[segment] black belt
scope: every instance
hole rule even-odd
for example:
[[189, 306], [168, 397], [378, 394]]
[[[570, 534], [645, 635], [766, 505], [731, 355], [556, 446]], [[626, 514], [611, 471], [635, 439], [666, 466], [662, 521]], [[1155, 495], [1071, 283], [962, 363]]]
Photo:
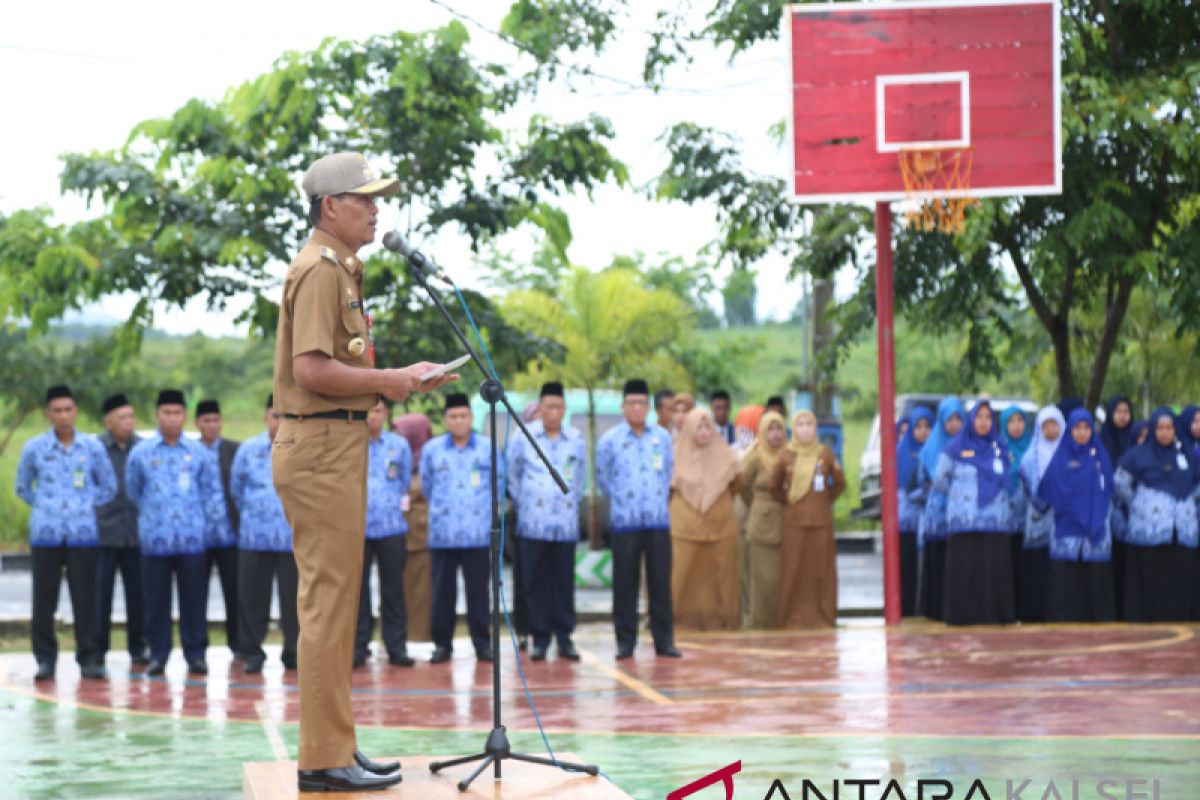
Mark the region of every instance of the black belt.
[[337, 409], [337, 410], [307, 414], [284, 414], [284, 419], [294, 419], [298, 420], [309, 419], [330, 419], [350, 421], [366, 421], [368, 412], [364, 411], [343, 409]]

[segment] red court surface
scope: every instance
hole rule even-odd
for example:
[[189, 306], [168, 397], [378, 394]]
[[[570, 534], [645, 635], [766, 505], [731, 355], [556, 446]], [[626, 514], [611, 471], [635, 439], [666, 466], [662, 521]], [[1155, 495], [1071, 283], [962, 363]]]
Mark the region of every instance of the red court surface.
[[[725, 736], [756, 734], [795, 736], [1084, 737], [1200, 738], [1200, 627], [1193, 625], [1024, 626], [1009, 628], [948, 629], [939, 625], [908, 623], [893, 631], [872, 623], [819, 632], [679, 634], [683, 660], [658, 659], [644, 643], [633, 660], [615, 662], [611, 632], [603, 625], [588, 626], [576, 639], [585, 659], [579, 664], [554, 659], [524, 666], [543, 723], [549, 731]], [[177, 654], [165, 678], [150, 678], [130, 669], [122, 656], [110, 655], [108, 681], [83, 681], [64, 655], [54, 684], [33, 683], [34, 661], [28, 654], [3, 656], [0, 676], [8, 689], [62, 704], [127, 713], [211, 720], [258, 720], [263, 713], [285, 723], [298, 720], [297, 678], [273, 660], [262, 675], [248, 675], [229, 661], [227, 651], [212, 650], [209, 676], [189, 677]], [[359, 725], [414, 729], [485, 730], [491, 726], [491, 670], [475, 662], [465, 641], [452, 663], [403, 669], [375, 660], [354, 674], [354, 703]], [[503, 662], [505, 724], [522, 731], [534, 728], [534, 719], [522, 694], [510, 648]]]

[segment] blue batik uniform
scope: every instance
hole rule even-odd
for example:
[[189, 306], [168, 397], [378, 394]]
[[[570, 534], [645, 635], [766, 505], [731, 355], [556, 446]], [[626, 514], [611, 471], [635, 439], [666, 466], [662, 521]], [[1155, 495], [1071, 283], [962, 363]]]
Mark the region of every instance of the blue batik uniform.
[[129, 456], [126, 479], [127, 493], [139, 508], [139, 536], [144, 555], [163, 556], [202, 554], [206, 551], [206, 532], [228, 526], [227, 511], [216, 459], [202, 444], [183, 435], [174, 446], [166, 444], [161, 435], [157, 433], [136, 444]]
[[1196, 548], [1200, 542], [1196, 496], [1178, 498], [1163, 490], [1138, 484], [1132, 474], [1124, 468], [1118, 468], [1114, 478], [1116, 498], [1129, 510], [1124, 529], [1123, 541], [1138, 547], [1155, 547], [1169, 545], [1174, 542], [1188, 548]]
[[669, 432], [658, 426], [648, 426], [640, 436], [626, 423], [620, 423], [599, 439], [596, 455], [596, 483], [608, 498], [611, 531], [615, 535], [647, 530], [670, 531], [670, 522], [668, 506], [671, 476], [673, 472], [673, 445]]
[[[229, 502], [232, 498], [231, 493], [226, 495], [227, 516], [224, 524], [216, 523], [209, 523], [206, 528], [205, 535], [207, 549], [217, 549], [237, 546], [237, 533], [229, 519], [236, 515], [236, 510], [228, 507]], [[199, 441], [200, 446], [210, 455], [216, 467], [219, 481], [221, 476], [220, 467], [220, 450], [223, 438], [219, 437], [210, 444]]]
[[26, 442], [19, 460], [15, 482], [17, 495], [31, 506], [30, 533], [33, 590], [31, 628], [32, 649], [40, 667], [53, 669], [59, 653], [54, 624], [62, 578], [65, 569], [75, 621], [76, 660], [83, 668], [102, 663], [104, 657], [95, 632], [96, 568], [99, 545], [96, 508], [115, 498], [119, 483], [103, 445], [96, 438], [74, 431], [70, 445], [61, 445], [53, 429]]
[[99, 542], [95, 508], [111, 501], [118, 492], [117, 478], [103, 445], [93, 436], [75, 432], [71, 445], [64, 447], [58, 440], [52, 429], [28, 441], [23, 449], [18, 465], [15, 484], [17, 495], [31, 506], [30, 527], [30, 547], [97, 547]]
[[369, 439], [368, 485], [366, 523], [366, 538], [379, 539], [404, 534], [409, 530], [402, 511], [403, 499], [411, 483], [412, 469], [412, 453], [408, 442], [402, 437], [389, 431], [383, 431], [378, 439]]
[[557, 436], [549, 437], [540, 421], [529, 425], [529, 431], [569, 487], [569, 493], [563, 494], [531, 445], [522, 437], [515, 437], [510, 444], [507, 456], [507, 489], [518, 510], [518, 535], [523, 538], [547, 541], [577, 541], [579, 537], [579, 506], [583, 498], [587, 465], [586, 448], [582, 436], [572, 428], [563, 427]]
[[507, 456], [507, 486], [517, 510], [521, 578], [530, 631], [536, 649], [545, 649], [551, 636], [557, 637], [560, 647], [568, 646], [576, 624], [574, 597], [574, 573], [576, 545], [579, 539], [579, 507], [583, 496], [587, 465], [586, 449], [582, 435], [572, 428], [564, 427], [553, 437], [547, 433], [541, 421], [529, 425], [529, 432], [568, 486], [570, 492], [563, 494], [534, 449], [523, 436], [512, 439]]
[[206, 554], [206, 531], [213, 527], [230, 525], [217, 460], [201, 443], [182, 435], [174, 445], [167, 444], [159, 432], [135, 445], [127, 462], [126, 485], [128, 496], [139, 506], [139, 534], [141, 539], [146, 607], [146, 636], [153, 661], [165, 663], [172, 649], [171, 604], [172, 577], [178, 581], [180, 640], [188, 663], [204, 661], [208, 642], [206, 619], [208, 578]]
[[491, 651], [488, 617], [490, 613], [489, 582], [489, 550], [491, 519], [490, 488], [491, 475], [489, 438], [472, 432], [463, 447], [456, 446], [449, 433], [431, 440], [423, 448], [420, 467], [421, 488], [429, 503], [428, 540], [432, 563], [432, 587], [431, 632], [435, 647], [451, 650], [457, 598], [457, 574], [461, 567], [467, 602], [468, 629], [477, 654]]
[[626, 421], [606, 433], [597, 443], [595, 483], [608, 498], [613, 558], [613, 621], [619, 654], [631, 654], [636, 645], [638, 624], [637, 615], [643, 560], [645, 567], [651, 630], [656, 650], [661, 653], [673, 648], [673, 617], [671, 595], [671, 545], [668, 503], [673, 466], [673, 444], [669, 433], [661, 427], [648, 425], [640, 436]]
[[296, 666], [298, 630], [297, 603], [298, 572], [293, 555], [292, 533], [273, 481], [271, 458], [272, 441], [266, 431], [240, 444], [234, 457], [230, 473], [230, 490], [238, 515], [238, 647], [247, 661], [266, 658], [262, 645], [270, 626], [272, 585], [277, 582], [280, 626], [284, 639], [282, 661], [288, 669]]
[[235, 456], [231, 476], [231, 490], [240, 520], [238, 547], [243, 550], [269, 552], [292, 552], [292, 534], [272, 479], [271, 462], [271, 441], [268, 433], [264, 432], [240, 444]]
[[999, 491], [983, 508], [979, 507], [977, 499], [978, 495], [977, 467], [970, 463], [956, 460], [943, 453], [932, 487], [946, 495], [946, 533], [952, 537], [956, 534], [970, 532], [1012, 535], [1016, 527], [1013, 523], [1014, 506], [1010, 490]]

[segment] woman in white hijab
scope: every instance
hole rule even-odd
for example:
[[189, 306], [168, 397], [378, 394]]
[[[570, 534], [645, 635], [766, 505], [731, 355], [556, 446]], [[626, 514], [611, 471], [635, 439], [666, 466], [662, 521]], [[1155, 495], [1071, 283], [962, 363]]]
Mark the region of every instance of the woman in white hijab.
[[1034, 441], [1025, 454], [1020, 465], [1019, 474], [1029, 501], [1027, 508], [1021, 551], [1016, 562], [1018, 617], [1021, 621], [1032, 622], [1045, 621], [1049, 565], [1049, 549], [1054, 529], [1054, 510], [1036, 496], [1038, 487], [1062, 439], [1066, 424], [1061, 410], [1054, 404], [1043, 407], [1037, 414], [1034, 429]]

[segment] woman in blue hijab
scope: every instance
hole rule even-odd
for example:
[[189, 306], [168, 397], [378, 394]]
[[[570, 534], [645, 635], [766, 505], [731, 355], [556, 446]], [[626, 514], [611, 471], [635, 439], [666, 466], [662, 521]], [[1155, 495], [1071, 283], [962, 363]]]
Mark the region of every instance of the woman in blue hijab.
[[1038, 489], [1065, 434], [1066, 422], [1056, 405], [1048, 405], [1039, 410], [1034, 425], [1034, 441], [1023, 457], [1019, 469], [1024, 491], [1029, 500], [1026, 505], [1023, 535], [1019, 534], [1020, 549], [1013, 566], [1018, 578], [1016, 591], [1019, 619], [1024, 622], [1040, 622], [1045, 620], [1047, 589], [1050, 556], [1049, 551], [1054, 528], [1054, 512], [1038, 495]]
[[1110, 399], [1106, 407], [1105, 419], [1101, 427], [1100, 439], [1113, 463], [1117, 464], [1127, 451], [1135, 444], [1133, 436], [1135, 422], [1133, 416], [1133, 407], [1129, 398], [1123, 395], [1118, 395]]
[[1053, 509], [1055, 523], [1050, 549], [1050, 568], [1047, 601], [1047, 620], [1054, 622], [1108, 622], [1115, 618], [1110, 532], [1108, 523], [1109, 507], [1113, 492], [1113, 468], [1107, 452], [1095, 433], [1095, 423], [1090, 412], [1081, 408], [1072, 412], [1067, 420], [1067, 429], [1037, 489], [1037, 497]]
[[944, 448], [934, 477], [933, 486], [947, 495], [947, 531], [949, 535], [946, 553], [944, 603], [944, 622], [953, 625], [1004, 624], [1016, 622], [1015, 584], [1012, 565], [1012, 547], [1011, 456], [999, 433], [998, 417], [987, 400], [981, 400], [973, 407], [963, 428]]
[[965, 415], [964, 407], [958, 397], [945, 397], [939, 404], [936, 422], [929, 437], [921, 449], [917, 469], [917, 484], [913, 491], [914, 501], [923, 504], [918, 530], [918, 542], [920, 569], [917, 606], [918, 612], [927, 618], [940, 621], [943, 617], [944, 575], [945, 569], [947, 496], [933, 487], [933, 480], [944, 446], [961, 431]]
[[1200, 579], [1196, 493], [1200, 482], [1195, 454], [1179, 439], [1174, 416], [1168, 407], [1158, 407], [1149, 418], [1149, 435], [1144, 443], [1129, 450], [1119, 463], [1114, 481], [1116, 496], [1129, 508], [1128, 525], [1121, 554], [1122, 593], [1118, 600], [1123, 619], [1139, 622], [1179, 621], [1196, 616], [1194, 584]]
[[920, 451], [932, 432], [933, 414], [927, 407], [917, 406], [908, 416], [905, 431], [897, 447], [898, 523], [900, 539], [901, 593], [902, 616], [913, 616], [916, 612], [918, 557], [917, 539], [922, 509], [919, 477]]

